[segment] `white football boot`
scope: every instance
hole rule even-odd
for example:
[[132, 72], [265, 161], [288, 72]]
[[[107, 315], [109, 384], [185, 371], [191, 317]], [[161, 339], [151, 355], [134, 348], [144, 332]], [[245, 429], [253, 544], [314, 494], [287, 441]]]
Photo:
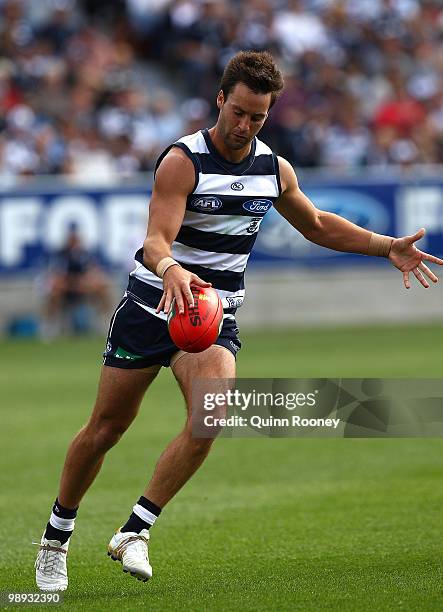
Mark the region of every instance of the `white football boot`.
[[128, 572], [139, 580], [145, 582], [152, 577], [152, 568], [149, 562], [148, 552], [149, 530], [143, 529], [140, 533], [132, 532], [121, 532], [119, 529], [113, 536], [108, 546], [108, 554], [114, 561], [119, 560], [122, 564], [124, 572]]
[[67, 566], [67, 561], [66, 561], [69, 544], [69, 539], [64, 545], [56, 540], [47, 540], [43, 535], [39, 545], [40, 547], [35, 564], [36, 576], [36, 583], [38, 588], [43, 591], [62, 591], [66, 590], [68, 585]]

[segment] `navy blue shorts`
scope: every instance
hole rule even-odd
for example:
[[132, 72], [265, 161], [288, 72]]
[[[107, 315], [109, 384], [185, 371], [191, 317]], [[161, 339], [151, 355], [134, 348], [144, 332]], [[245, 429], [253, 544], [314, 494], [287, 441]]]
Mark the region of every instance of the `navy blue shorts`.
[[[156, 365], [170, 366], [171, 357], [180, 350], [172, 341], [169, 334], [166, 321], [153, 315], [126, 296], [120, 303], [111, 318], [103, 364], [109, 366], [127, 369], [138, 369]], [[234, 318], [225, 318], [220, 334], [215, 344], [225, 347], [235, 356], [242, 346], [238, 336], [238, 327]]]

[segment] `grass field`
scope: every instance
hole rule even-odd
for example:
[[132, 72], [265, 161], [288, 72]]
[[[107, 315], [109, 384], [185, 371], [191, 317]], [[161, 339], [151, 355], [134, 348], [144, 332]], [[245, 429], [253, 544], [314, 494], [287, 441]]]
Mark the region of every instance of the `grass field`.
[[[154, 568], [154, 579], [146, 585], [126, 576], [106, 555], [106, 547], [114, 529], [126, 519], [131, 507], [140, 494], [157, 455], [183, 422], [184, 409], [171, 373], [164, 371], [154, 383], [135, 424], [109, 455], [101, 473], [81, 506], [69, 556], [70, 585], [61, 608], [73, 610], [96, 610], [285, 611], [442, 610], [443, 441], [438, 439], [219, 439], [205, 465], [163, 513], [152, 532], [151, 557]], [[57, 489], [58, 479], [67, 444], [88, 415], [94, 398], [102, 340], [63, 340], [48, 346], [29, 342], [1, 343], [1, 452], [0, 591], [35, 591], [33, 565], [36, 552], [30, 541], [39, 539]], [[244, 347], [238, 360], [240, 377], [442, 377], [443, 326], [315, 331], [311, 330], [243, 334]]]

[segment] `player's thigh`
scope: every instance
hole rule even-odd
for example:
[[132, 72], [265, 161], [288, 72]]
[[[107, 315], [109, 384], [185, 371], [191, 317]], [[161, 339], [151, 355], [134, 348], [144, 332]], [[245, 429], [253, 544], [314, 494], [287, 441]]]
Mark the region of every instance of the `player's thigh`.
[[213, 345], [202, 353], [182, 353], [176, 361], [171, 360], [171, 367], [180, 387], [186, 401], [188, 412], [192, 405], [192, 394], [196, 379], [204, 380], [215, 379], [207, 383], [208, 388], [221, 393], [232, 387], [232, 383], [235, 378], [236, 372], [236, 363], [234, 355], [224, 347], [217, 345]]
[[101, 373], [95, 405], [89, 422], [90, 426], [108, 421], [124, 429], [128, 427], [137, 414], [140, 404], [147, 389], [158, 373], [160, 366], [154, 366], [142, 369], [126, 369], [107, 366], [103, 366]]

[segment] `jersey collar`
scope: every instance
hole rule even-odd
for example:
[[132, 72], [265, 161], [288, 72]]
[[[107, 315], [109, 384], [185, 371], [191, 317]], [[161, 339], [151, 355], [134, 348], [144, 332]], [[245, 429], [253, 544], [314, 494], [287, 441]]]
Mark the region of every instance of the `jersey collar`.
[[255, 159], [256, 143], [256, 139], [255, 136], [251, 143], [251, 148], [249, 154], [244, 159], [237, 163], [225, 159], [218, 151], [214, 145], [209, 134], [208, 128], [201, 131], [206, 143], [208, 149], [211, 155], [218, 164], [226, 171], [233, 175], [239, 175], [246, 174], [251, 167]]

